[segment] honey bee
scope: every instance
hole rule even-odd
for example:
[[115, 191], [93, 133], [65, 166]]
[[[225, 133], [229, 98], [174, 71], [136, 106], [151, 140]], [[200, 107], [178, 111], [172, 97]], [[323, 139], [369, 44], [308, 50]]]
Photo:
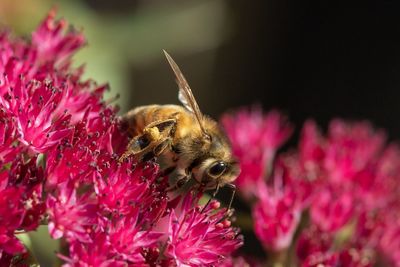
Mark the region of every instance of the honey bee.
[[225, 134], [216, 121], [202, 114], [194, 97], [191, 89], [178, 66], [168, 53], [164, 51], [166, 57], [175, 75], [179, 90], [178, 97], [183, 106], [175, 105], [151, 105], [138, 107], [133, 109], [123, 116], [123, 121], [127, 126], [128, 132], [132, 137], [121, 159], [132, 156], [139, 160], [148, 160], [155, 157], [162, 170], [169, 174], [170, 184], [176, 188], [180, 188], [186, 184], [197, 184], [206, 189], [215, 189], [214, 196], [220, 187], [226, 185], [235, 186], [231, 184], [240, 173], [239, 164], [233, 156], [229, 141]]

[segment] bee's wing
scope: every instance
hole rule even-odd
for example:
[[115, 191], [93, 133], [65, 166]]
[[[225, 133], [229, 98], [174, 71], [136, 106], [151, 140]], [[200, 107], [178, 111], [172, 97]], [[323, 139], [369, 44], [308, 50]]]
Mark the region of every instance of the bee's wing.
[[194, 111], [190, 103], [188, 102], [187, 97], [184, 90], [185, 89], [179, 88], [178, 97], [179, 101], [183, 104], [185, 108], [189, 110], [190, 112], [194, 113]]
[[175, 62], [169, 54], [164, 50], [165, 55], [171, 67], [174, 72], [179, 89], [178, 97], [180, 101], [188, 110], [194, 114], [202, 131], [205, 133], [205, 131], [202, 122], [202, 114], [196, 101], [194, 97], [191, 89], [177, 64]]

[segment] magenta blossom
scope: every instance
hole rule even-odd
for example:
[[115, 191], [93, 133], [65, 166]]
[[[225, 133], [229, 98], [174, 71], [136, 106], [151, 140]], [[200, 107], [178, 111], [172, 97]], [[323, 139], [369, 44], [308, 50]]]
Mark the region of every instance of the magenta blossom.
[[[19, 142], [34, 152], [43, 153], [56, 144], [70, 133], [69, 122], [70, 116], [66, 114], [56, 117], [52, 117], [52, 112], [60, 101], [62, 96], [61, 91], [54, 88], [52, 84], [38, 81], [30, 81], [26, 82], [24, 78], [20, 77], [14, 86], [8, 83], [8, 78], [5, 82], [8, 87], [8, 91], [2, 96], [0, 94], [0, 100], [5, 110], [14, 121], [17, 129]], [[7, 74], [6, 78], [14, 75]]]
[[[394, 144], [385, 147], [386, 135], [384, 131], [375, 129], [367, 122], [348, 122], [338, 119], [331, 121], [326, 134], [319, 130], [316, 123], [310, 120], [305, 123], [301, 132], [299, 147], [275, 156], [277, 146], [270, 146], [271, 144], [282, 145], [275, 140], [286, 141], [275, 137], [284, 135], [267, 135], [271, 143], [265, 142], [259, 137], [267, 133], [268, 128], [264, 122], [266, 118], [261, 115], [251, 116], [244, 112], [240, 112], [235, 115], [229, 115], [223, 119], [228, 135], [231, 139], [233, 148], [241, 163], [242, 173], [237, 182], [238, 188], [251, 208], [255, 234], [265, 248], [268, 265], [287, 266], [378, 266], [396, 266], [399, 261], [399, 239], [400, 159], [400, 148]], [[290, 248], [296, 245], [296, 256]], [[275, 121], [275, 125], [282, 125], [282, 122]], [[271, 129], [284, 129], [282, 126]]]
[[24, 188], [24, 193], [20, 200], [23, 201], [25, 213], [22, 224], [19, 226], [26, 231], [35, 230], [39, 225], [41, 220], [43, 220], [45, 216], [45, 206], [43, 194], [43, 189], [44, 175], [42, 167], [37, 165], [38, 158], [34, 157], [29, 160], [29, 162], [25, 162], [18, 158], [12, 163], [8, 172], [8, 187], [20, 188]]
[[18, 136], [14, 122], [12, 117], [8, 116], [4, 109], [0, 109], [0, 164], [8, 163], [14, 159], [19, 155], [21, 148], [17, 147], [13, 145], [17, 140]]
[[[397, 267], [400, 266], [400, 214], [397, 210], [397, 213], [393, 212], [388, 212], [382, 216], [386, 217], [384, 221], [385, 223], [383, 228], [382, 235], [379, 241], [379, 247], [384, 255], [388, 258], [390, 263]], [[399, 201], [391, 209], [398, 209]]]
[[76, 189], [70, 184], [60, 184], [59, 186], [60, 190], [57, 196], [49, 196], [47, 200], [48, 212], [50, 221], [49, 224], [49, 231], [51, 236], [56, 239], [64, 236], [69, 240], [77, 239], [81, 242], [90, 242], [89, 233], [91, 228], [96, 222], [96, 218], [97, 206], [95, 200], [90, 193], [86, 193], [81, 196], [77, 195]]
[[141, 223], [138, 220], [139, 213], [137, 209], [136, 212], [134, 212], [130, 215], [123, 217], [115, 222], [114, 224], [110, 222], [110, 224], [105, 226], [109, 229], [107, 229], [109, 238], [109, 242], [111, 245], [111, 250], [115, 251], [116, 255], [120, 255], [123, 259], [136, 264], [145, 264], [145, 259], [142, 254], [143, 248], [152, 247], [158, 242], [163, 233], [156, 232], [147, 230], [139, 230], [142, 228], [137, 224]]
[[327, 233], [322, 231], [316, 226], [313, 225], [308, 228], [304, 229], [301, 233], [297, 241], [296, 252], [298, 258], [302, 261], [304, 261], [311, 255], [328, 252], [331, 248], [333, 241], [333, 236], [331, 233]]
[[329, 175], [329, 179], [334, 183], [341, 183], [350, 181], [355, 179], [358, 173], [359, 173], [368, 167], [377, 157], [383, 148], [383, 145], [385, 141], [385, 134], [381, 131], [376, 131], [367, 123], [355, 123], [351, 125], [339, 120], [333, 120], [330, 125], [328, 140], [328, 144], [325, 151], [324, 166]]
[[206, 207], [196, 206], [197, 199], [189, 193], [184, 199], [180, 208], [171, 211], [169, 218], [169, 225], [166, 255], [174, 260], [177, 266], [207, 266], [219, 264], [233, 251], [239, 247], [242, 243], [241, 239], [236, 237], [239, 235], [236, 229], [231, 228], [231, 222], [225, 218], [227, 210], [218, 210], [220, 205], [218, 201], [213, 201]]
[[36, 31], [32, 33], [32, 44], [36, 49], [39, 62], [50, 62], [58, 68], [65, 67], [62, 65], [69, 65], [69, 58], [80, 48], [84, 45], [86, 41], [82, 34], [73, 29], [72, 31], [66, 32], [65, 31], [68, 27], [67, 21], [63, 19], [59, 20], [55, 20], [56, 12], [53, 8], [49, 13], [46, 19], [39, 26]]
[[97, 115], [99, 116], [88, 121], [88, 112], [84, 117], [84, 119], [75, 125], [74, 129], [69, 137], [64, 139], [52, 150], [48, 153], [47, 162], [47, 173], [48, 179], [47, 184], [50, 188], [57, 184], [72, 181], [79, 183], [84, 182], [93, 183], [95, 178], [102, 175], [105, 170], [109, 170], [110, 161], [115, 159], [112, 155], [113, 151], [112, 144], [112, 133], [116, 127], [114, 118], [110, 110], [106, 110]]
[[293, 236], [299, 223], [302, 210], [301, 201], [299, 197], [293, 189], [285, 188], [281, 188], [282, 184], [278, 184], [279, 178], [278, 176], [275, 180], [275, 184], [273, 188], [268, 187], [264, 184], [259, 185], [259, 191], [258, 195], [260, 198], [253, 208], [254, 230], [257, 236], [261, 241], [265, 248], [269, 250], [278, 251], [288, 248], [292, 241]]
[[43, 173], [41, 169], [36, 167], [36, 158], [31, 159], [28, 163], [23, 163], [18, 157], [6, 168], [3, 167], [0, 173], [0, 246], [0, 250], [12, 255], [18, 253], [24, 252], [25, 248], [23, 246], [13, 234], [17, 231], [27, 231], [38, 228], [39, 222], [44, 216], [45, 208], [42, 198], [42, 191]]
[[287, 123], [285, 117], [276, 111], [273, 111], [264, 116], [259, 108], [248, 111], [242, 110], [235, 114], [223, 117], [222, 122], [232, 143], [233, 152], [240, 162], [242, 172], [234, 183], [238, 186], [240, 192], [247, 198], [254, 196], [259, 181], [264, 181], [268, 175], [272, 174], [272, 166], [276, 151], [289, 137], [292, 133], [292, 129], [291, 125]]
[[72, 242], [69, 247], [70, 256], [66, 257], [62, 255], [59, 256], [66, 262], [62, 267], [90, 267], [94, 266], [105, 267], [122, 267], [127, 266], [126, 262], [112, 253], [110, 244], [107, 240], [107, 235], [104, 233], [99, 233], [94, 235], [92, 242], [88, 243], [76, 242]]
[[[35, 230], [38, 226], [47, 224], [52, 238], [61, 239], [64, 247], [58, 249], [68, 253], [57, 255], [65, 262], [64, 266], [155, 266], [161, 264], [167, 266], [188, 260], [173, 249], [178, 246], [181, 236], [187, 243], [198, 240], [190, 245], [198, 262], [219, 262], [229, 257], [242, 243], [236, 231], [224, 217], [226, 211], [213, 206], [201, 213], [195, 208], [200, 197], [198, 192], [190, 204], [182, 204], [180, 198], [170, 199], [168, 193], [168, 177], [162, 176], [155, 162], [136, 162], [132, 159], [119, 160], [129, 140], [120, 119], [116, 114], [117, 108], [110, 106], [101, 98], [108, 85], [98, 85], [93, 80], [83, 80], [84, 68], [72, 68], [71, 57], [86, 43], [82, 33], [67, 27], [66, 20], [55, 20], [55, 11], [51, 12], [32, 35], [31, 41], [15, 38], [9, 33], [0, 33], [0, 240], [0, 266], [24, 265], [26, 260], [33, 260], [24, 244], [16, 238], [17, 234]], [[169, 222], [174, 215], [186, 229], [178, 232]], [[187, 223], [187, 219], [195, 219], [197, 227]]]
[[7, 253], [12, 255], [18, 253], [24, 252], [25, 248], [14, 235], [14, 231], [18, 229], [22, 223], [23, 218], [25, 214], [25, 210], [23, 205], [22, 198], [23, 190], [15, 188], [9, 188], [7, 189], [0, 189], [0, 255], [4, 253], [5, 254]]
[[108, 177], [100, 178], [96, 179], [95, 190], [98, 196], [99, 204], [103, 210], [112, 214], [123, 215], [127, 215], [136, 210], [136, 207], [144, 205], [146, 200], [153, 201], [152, 196], [147, 194], [152, 192], [150, 189], [151, 184], [153, 184], [156, 177], [157, 166], [148, 165], [141, 168], [136, 168], [132, 166], [132, 163], [124, 162], [120, 166], [116, 166], [110, 170]]
[[315, 253], [311, 255], [303, 262], [302, 267], [317, 267], [321, 266], [334, 267], [338, 266], [355, 267], [370, 267], [374, 266], [375, 262], [371, 258], [370, 252], [356, 249], [352, 247], [351, 249], [347, 249], [337, 253], [328, 252], [324, 253]]
[[336, 231], [345, 225], [351, 219], [354, 214], [354, 200], [353, 193], [339, 188], [334, 188], [327, 186], [320, 190], [322, 191], [317, 192], [313, 200], [310, 211], [312, 222], [325, 231]]

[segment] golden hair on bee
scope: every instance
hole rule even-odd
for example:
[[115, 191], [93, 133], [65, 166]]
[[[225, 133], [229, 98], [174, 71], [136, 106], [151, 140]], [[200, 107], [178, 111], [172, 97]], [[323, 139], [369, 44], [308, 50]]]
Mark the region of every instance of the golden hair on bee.
[[215, 120], [202, 114], [190, 87], [178, 66], [168, 53], [164, 51], [166, 57], [175, 75], [179, 89], [178, 98], [183, 106], [175, 105], [151, 105], [137, 107], [123, 116], [123, 120], [128, 127], [128, 131], [132, 138], [121, 160], [132, 155], [138, 160], [147, 160], [155, 157], [163, 170], [169, 173], [171, 185], [178, 188], [191, 181], [207, 189], [217, 189], [234, 181], [239, 174], [240, 170], [238, 163], [233, 156], [230, 143], [224, 132]]

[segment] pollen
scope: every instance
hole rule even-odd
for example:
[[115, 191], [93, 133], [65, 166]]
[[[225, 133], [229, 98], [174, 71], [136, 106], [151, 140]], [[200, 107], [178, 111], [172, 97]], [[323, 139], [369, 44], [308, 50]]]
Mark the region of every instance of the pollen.
[[148, 139], [152, 141], [160, 139], [160, 132], [157, 127], [151, 127], [153, 128], [148, 128], [144, 130], [144, 133], [150, 138]]

